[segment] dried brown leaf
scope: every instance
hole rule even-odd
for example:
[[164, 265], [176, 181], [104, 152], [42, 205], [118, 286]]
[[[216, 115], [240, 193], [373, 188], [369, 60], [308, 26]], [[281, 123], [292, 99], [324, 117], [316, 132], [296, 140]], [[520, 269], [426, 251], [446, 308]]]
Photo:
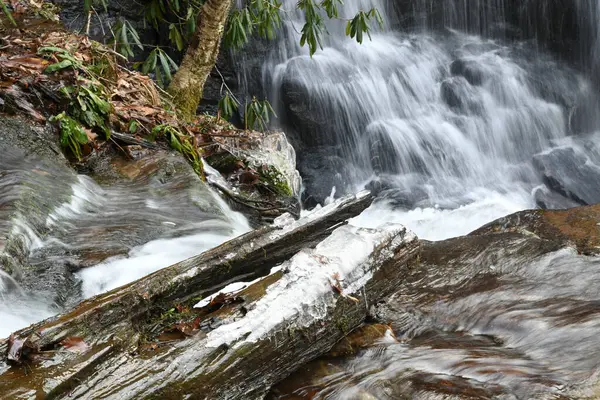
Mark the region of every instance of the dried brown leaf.
[[85, 352], [90, 346], [85, 342], [83, 338], [74, 336], [72, 337], [68, 337], [59, 343], [66, 349], [73, 352], [80, 353]]

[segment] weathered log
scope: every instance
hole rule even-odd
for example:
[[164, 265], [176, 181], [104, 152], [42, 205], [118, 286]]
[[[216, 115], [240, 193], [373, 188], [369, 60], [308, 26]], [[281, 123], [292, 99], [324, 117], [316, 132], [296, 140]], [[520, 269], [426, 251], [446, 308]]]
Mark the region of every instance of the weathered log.
[[[161, 316], [176, 305], [187, 305], [196, 299], [219, 290], [231, 282], [256, 279], [268, 274], [271, 268], [286, 260], [302, 249], [312, 247], [331, 234], [332, 230], [367, 207], [373, 199], [367, 192], [341, 200], [298, 221], [289, 221], [288, 225], [265, 227], [249, 233], [202, 254], [157, 272], [130, 284], [85, 301], [68, 313], [47, 320], [17, 332], [14, 339], [23, 340], [28, 337], [33, 347], [45, 356], [51, 355], [53, 360], [33, 363], [28, 358], [19, 361], [27, 367], [0, 365], [0, 398], [60, 398], [66, 396], [86, 380], [85, 387], [92, 382], [89, 378], [115, 373], [112, 367], [119, 366], [115, 374], [125, 377], [124, 370], [129, 370], [132, 385], [144, 389], [139, 391], [141, 396], [150, 396], [161, 389], [151, 377], [151, 369], [162, 368], [145, 358], [149, 350], [143, 344], [153, 343], [157, 325], [162, 329]], [[162, 356], [177, 357], [215, 356], [227, 346], [215, 348], [205, 347], [205, 333], [200, 333], [182, 342], [157, 344], [158, 359]], [[349, 300], [343, 299], [330, 314], [340, 318], [342, 312], [353, 316], [347, 326], [348, 330], [358, 324], [366, 311], [366, 300], [358, 305], [348, 304]], [[91, 397], [139, 398], [130, 388], [116, 394], [102, 382], [98, 382]], [[165, 384], [179, 383], [181, 388], [173, 398], [183, 397], [188, 383], [196, 386], [181, 372], [165, 380]], [[73, 338], [86, 344], [76, 352], [69, 351], [67, 343], [73, 342]], [[216, 395], [218, 375], [205, 382]], [[342, 334], [327, 336], [324, 348], [330, 347]], [[0, 354], [8, 354], [8, 340], [0, 343]], [[148, 377], [137, 383], [138, 371], [144, 370]], [[254, 376], [246, 380], [256, 390], [259, 386]], [[316, 350], [305, 349], [311, 357], [319, 354]], [[289, 372], [292, 366], [288, 359], [287, 369], [281, 370]], [[88, 398], [88, 394], [80, 393], [76, 397]], [[376, 279], [370, 286], [382, 285]], [[184, 368], [202, 365], [194, 362]], [[140, 352], [138, 356], [131, 356], [132, 351]], [[298, 330], [306, 335], [310, 330]], [[247, 368], [249, 373], [254, 373], [253, 368]]]

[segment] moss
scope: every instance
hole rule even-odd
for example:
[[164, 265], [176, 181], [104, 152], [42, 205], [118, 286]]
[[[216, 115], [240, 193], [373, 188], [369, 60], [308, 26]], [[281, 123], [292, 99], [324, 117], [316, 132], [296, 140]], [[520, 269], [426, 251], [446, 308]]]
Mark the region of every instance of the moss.
[[342, 313], [337, 319], [336, 317], [335, 323], [336, 327], [345, 335], [349, 334], [351, 332], [352, 328], [350, 325], [351, 321], [346, 315]]
[[282, 173], [278, 171], [275, 167], [271, 166], [264, 166], [259, 169], [260, 180], [265, 184], [271, 188], [279, 195], [290, 197], [293, 196], [293, 192], [288, 183], [287, 180]]
[[236, 164], [243, 160], [229, 153], [222, 153], [218, 154], [212, 155], [207, 158], [207, 162], [214, 168], [223, 173], [231, 173], [237, 168]]

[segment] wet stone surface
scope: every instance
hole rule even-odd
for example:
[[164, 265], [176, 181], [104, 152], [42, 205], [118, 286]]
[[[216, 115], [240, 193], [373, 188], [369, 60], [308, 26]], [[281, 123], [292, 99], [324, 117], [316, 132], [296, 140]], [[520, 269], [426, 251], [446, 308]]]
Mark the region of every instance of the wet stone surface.
[[597, 288], [600, 281], [600, 260], [597, 256], [600, 215], [598, 206], [588, 206], [564, 211], [525, 211], [497, 220], [466, 236], [439, 242], [423, 242], [419, 265], [409, 271], [393, 295], [372, 309], [371, 318], [388, 328], [378, 330], [377, 325], [367, 324], [339, 342], [329, 354], [301, 367], [288, 378], [272, 388], [269, 399], [544, 399], [596, 398], [600, 346], [595, 338], [600, 325], [600, 299]]

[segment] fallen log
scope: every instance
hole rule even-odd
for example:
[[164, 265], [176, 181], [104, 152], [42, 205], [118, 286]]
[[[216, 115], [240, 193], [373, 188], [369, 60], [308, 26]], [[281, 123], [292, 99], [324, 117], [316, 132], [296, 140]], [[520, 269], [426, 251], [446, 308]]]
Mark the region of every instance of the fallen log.
[[[0, 343], [0, 354], [11, 354], [12, 366], [0, 363], [0, 398], [151, 398], [182, 398], [191, 393], [200, 398], [247, 398], [244, 393], [258, 393], [290, 372], [302, 360], [306, 361], [329, 349], [334, 343], [363, 320], [371, 303], [390, 292], [402, 273], [401, 266], [415, 259], [418, 246], [411, 235], [398, 228], [380, 232], [359, 230], [349, 232], [337, 230], [333, 237], [318, 245], [316, 250], [306, 250], [295, 257], [310, 257], [320, 262], [304, 272], [309, 278], [328, 262], [326, 257], [335, 249], [350, 254], [355, 247], [363, 246], [362, 274], [346, 276], [347, 281], [338, 281], [335, 268], [329, 278], [338, 295], [330, 286], [324, 293], [321, 286], [314, 300], [322, 314], [305, 314], [311, 317], [298, 326], [294, 318], [253, 327], [253, 331], [270, 326], [261, 337], [245, 342], [247, 332], [240, 334], [223, 331], [237, 323], [236, 318], [252, 321], [270, 311], [265, 288], [272, 284], [300, 287], [292, 278], [299, 260], [287, 262], [282, 270], [251, 285], [232, 302], [199, 310], [200, 314], [183, 312], [176, 317], [195, 317], [192, 322], [180, 323], [186, 339], [161, 340], [160, 335], [169, 325], [169, 309], [187, 310], [201, 298], [237, 281], [251, 281], [266, 275], [276, 266], [301, 250], [311, 248], [331, 234], [332, 230], [366, 208], [372, 200], [367, 192], [341, 200], [300, 220], [258, 229], [202, 254], [157, 272], [130, 284], [85, 301], [71, 311], [17, 332], [11, 339]], [[225, 371], [232, 362], [240, 365], [235, 374]], [[342, 240], [339, 232], [345, 232], [352, 243]], [[273, 362], [281, 365], [271, 372], [268, 367]], [[300, 297], [289, 304], [303, 304]], [[14, 343], [21, 343], [22, 348], [16, 348]], [[345, 267], [336, 260], [338, 268]]]

